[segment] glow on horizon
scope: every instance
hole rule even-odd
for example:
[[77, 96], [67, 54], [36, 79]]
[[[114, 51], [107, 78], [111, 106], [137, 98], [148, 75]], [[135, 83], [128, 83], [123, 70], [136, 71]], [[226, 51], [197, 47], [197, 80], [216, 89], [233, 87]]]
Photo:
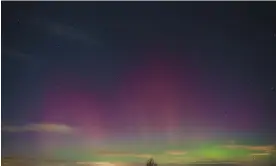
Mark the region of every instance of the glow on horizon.
[[[246, 134], [258, 124], [255, 116], [246, 114], [253, 106], [249, 104], [251, 97], [242, 95], [242, 99], [247, 98], [243, 102], [233, 97], [230, 102], [225, 102], [220, 94], [214, 94], [210, 86], [200, 80], [205, 73], [194, 65], [187, 63], [181, 66], [177, 63], [177, 60], [159, 59], [155, 56], [148, 59], [145, 64], [122, 74], [122, 81], [118, 83], [112, 94], [106, 95], [90, 87], [90, 83], [83, 77], [79, 75], [61, 71], [57, 71], [49, 77], [43, 88], [43, 112], [40, 116], [40, 120], [53, 125], [37, 125], [24, 131], [60, 131], [51, 134], [42, 132], [36, 135], [36, 147], [38, 152], [58, 158], [100, 162], [119, 162], [134, 163], [143, 161], [152, 156], [161, 164], [167, 163], [171, 161], [188, 163], [197, 159], [238, 160], [251, 154], [265, 149], [258, 147], [230, 144], [225, 145], [225, 141], [236, 139], [252, 139], [247, 136], [236, 138], [239, 130]], [[61, 126], [52, 124], [64, 124], [70, 132], [66, 135], [59, 135], [64, 129], [55, 130]], [[97, 151], [111, 149], [119, 152], [116, 154], [101, 154]], [[235, 112], [226, 118], [223, 113], [224, 110], [234, 110]], [[240, 117], [240, 113], [247, 116], [246, 120]], [[230, 120], [236, 120], [235, 123], [225, 123]], [[10, 132], [20, 128], [9, 128]], [[186, 72], [178, 73], [179, 68]], [[119, 153], [128, 150], [128, 154]], [[58, 88], [54, 88], [58, 85], [65, 85]], [[240, 92], [235, 95], [239, 96]]]

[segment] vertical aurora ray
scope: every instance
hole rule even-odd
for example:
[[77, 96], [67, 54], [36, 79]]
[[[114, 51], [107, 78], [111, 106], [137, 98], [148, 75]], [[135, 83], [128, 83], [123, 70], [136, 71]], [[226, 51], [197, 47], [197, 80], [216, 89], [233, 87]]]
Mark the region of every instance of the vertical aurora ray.
[[61, 4], [53, 3], [45, 5], [30, 2], [26, 3], [3, 3], [3, 18], [2, 85], [3, 95], [1, 108], [2, 114], [2, 134], [3, 156], [39, 157], [45, 159], [87, 161], [108, 166], [144, 166], [148, 158], [152, 157], [162, 166], [173, 164], [184, 164], [198, 160], [205, 161], [249, 161], [255, 164], [268, 160], [272, 145], [276, 141], [275, 100], [275, 57], [276, 53], [274, 29], [275, 25], [275, 7], [271, 4], [242, 4], [230, 5], [210, 3], [206, 4], [150, 3], [139, 2], [132, 4], [125, 3]]
[[[73, 133], [63, 136], [62, 140], [68, 140], [60, 144], [55, 144], [54, 147], [58, 146], [65, 147], [69, 146], [73, 147], [80, 146], [85, 149], [88, 146], [95, 146], [95, 144], [98, 144], [107, 137], [106, 129], [104, 127], [106, 122], [103, 116], [102, 110], [104, 110], [101, 104], [95, 96], [97, 95], [89, 90], [88, 84], [83, 77], [79, 77], [75, 74], [63, 72], [57, 72], [52, 74], [45, 86], [44, 109], [44, 114], [42, 114], [41, 121], [51, 123], [56, 123], [67, 124], [73, 127]], [[41, 144], [46, 144], [43, 146], [49, 148], [49, 143], [51, 144], [49, 140], [56, 139], [51, 135], [44, 134], [46, 135], [41, 136]]]
[[[43, 135], [40, 137], [41, 149], [59, 156], [73, 156], [77, 153], [85, 160], [107, 161], [106, 160], [118, 161], [123, 157], [100, 156], [96, 151], [106, 149], [111, 149], [119, 151], [126, 150], [137, 152], [149, 153], [163, 161], [166, 157], [169, 161], [177, 158], [159, 153], [168, 149], [181, 149], [185, 151], [192, 144], [194, 149], [189, 150], [188, 161], [194, 158], [219, 158], [225, 161], [230, 154], [235, 158], [234, 152], [228, 151], [213, 147], [211, 149], [198, 147], [198, 143], [207, 144], [211, 141], [217, 140], [219, 144], [235, 137], [240, 125], [246, 128], [240, 128], [246, 132], [255, 125], [254, 116], [249, 116], [247, 121], [238, 121], [234, 125], [225, 123], [221, 109], [226, 107], [216, 93], [204, 78], [204, 71], [201, 71], [199, 67], [186, 57], [179, 58], [179, 56], [147, 56], [146, 61], [132, 70], [123, 73], [123, 78], [116, 90], [112, 93], [104, 92], [110, 96], [103, 99], [101, 92], [95, 89], [89, 88], [91, 78], [82, 77], [72, 73], [62, 72], [56, 72], [52, 74], [45, 85], [44, 110], [44, 114], [42, 114], [42, 121], [54, 123], [57, 122], [67, 124], [75, 128], [74, 132], [70, 135], [64, 136]], [[247, 103], [243, 104], [238, 102], [239, 99], [233, 99], [234, 106], [228, 108], [242, 111], [248, 109]], [[241, 156], [246, 156], [249, 152], [241, 151], [236, 155]], [[133, 161], [139, 161], [143, 158], [132, 158]], [[152, 151], [148, 149], [150, 147]]]

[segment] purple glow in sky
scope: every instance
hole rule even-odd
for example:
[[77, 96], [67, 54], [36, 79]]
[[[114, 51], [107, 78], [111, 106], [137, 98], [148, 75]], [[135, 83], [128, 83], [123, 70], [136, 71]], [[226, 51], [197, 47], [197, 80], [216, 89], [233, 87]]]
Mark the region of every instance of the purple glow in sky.
[[189, 163], [195, 160], [248, 161], [254, 156], [267, 156], [276, 140], [275, 130], [276, 126], [275, 119], [276, 102], [275, 87], [275, 60], [276, 50], [274, 37], [276, 14], [272, 3], [226, 3], [214, 2], [206, 3], [174, 2], [170, 3], [160, 2], [116, 2], [101, 3], [97, 2], [70, 2], [66, 3], [36, 2], [3, 2], [2, 51], [2, 131], [3, 155], [8, 156], [45, 156], [58, 159], [126, 164], [143, 162], [152, 156], [162, 164], [175, 163]]

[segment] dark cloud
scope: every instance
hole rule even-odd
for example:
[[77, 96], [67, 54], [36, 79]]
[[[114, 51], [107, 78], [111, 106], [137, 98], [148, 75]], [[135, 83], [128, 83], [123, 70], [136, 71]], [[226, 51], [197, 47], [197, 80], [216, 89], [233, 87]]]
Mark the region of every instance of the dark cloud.
[[72, 25], [61, 22], [55, 21], [53, 21], [49, 19], [37, 18], [32, 18], [30, 22], [35, 25], [39, 28], [47, 32], [48, 33], [61, 37], [65, 38], [68, 40], [77, 41], [75, 42], [80, 42], [87, 45], [99, 46], [102, 43], [92, 35], [90, 34], [92, 33], [87, 32], [81, 28], [80, 28], [76, 25]]

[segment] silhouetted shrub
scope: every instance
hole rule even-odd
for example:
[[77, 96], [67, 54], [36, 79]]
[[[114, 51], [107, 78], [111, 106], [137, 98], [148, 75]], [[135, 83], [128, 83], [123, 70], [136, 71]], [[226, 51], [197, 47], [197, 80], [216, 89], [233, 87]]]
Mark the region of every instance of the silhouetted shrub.
[[157, 166], [157, 165], [152, 158], [150, 159], [149, 159], [146, 165], [147, 166]]

